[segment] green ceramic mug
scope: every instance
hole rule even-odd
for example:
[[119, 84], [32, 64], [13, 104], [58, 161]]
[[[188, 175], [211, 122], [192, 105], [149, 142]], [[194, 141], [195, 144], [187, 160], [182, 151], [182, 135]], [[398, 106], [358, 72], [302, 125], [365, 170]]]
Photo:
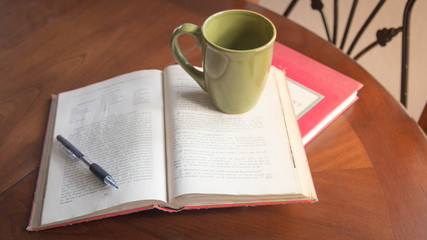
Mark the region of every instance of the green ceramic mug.
[[[184, 69], [200, 86], [204, 91], [208, 92], [213, 103], [219, 110], [226, 113], [237, 114], [247, 112], [255, 106], [265, 86], [272, 59], [274, 42], [276, 37], [276, 30], [274, 24], [265, 17], [255, 12], [244, 10], [227, 10], [215, 14], [206, 19], [201, 28], [188, 22], [174, 29], [171, 39], [171, 50], [175, 59]], [[203, 71], [199, 71], [186, 60], [179, 48], [177, 40], [181, 34], [190, 34], [195, 38], [203, 53]]]

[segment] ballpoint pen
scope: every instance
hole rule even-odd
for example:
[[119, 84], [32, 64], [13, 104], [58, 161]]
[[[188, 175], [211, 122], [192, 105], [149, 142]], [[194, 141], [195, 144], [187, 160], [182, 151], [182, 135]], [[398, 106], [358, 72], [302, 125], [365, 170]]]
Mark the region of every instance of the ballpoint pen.
[[92, 163], [86, 158], [85, 157], [83, 153], [81, 152], [73, 145], [70, 142], [60, 135], [57, 135], [57, 140], [66, 148], [68, 152], [71, 156], [72, 157], [76, 159], [81, 160], [88, 166], [90, 171], [97, 177], [107, 185], [112, 186], [118, 189], [118, 186], [114, 179], [113, 179], [109, 173], [108, 173], [96, 163]]

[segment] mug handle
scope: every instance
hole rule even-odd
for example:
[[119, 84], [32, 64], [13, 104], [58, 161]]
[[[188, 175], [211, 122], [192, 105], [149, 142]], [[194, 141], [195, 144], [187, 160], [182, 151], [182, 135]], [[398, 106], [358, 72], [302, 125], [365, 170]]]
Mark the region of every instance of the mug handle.
[[207, 92], [206, 84], [203, 72], [198, 70], [190, 63], [187, 60], [182, 53], [178, 45], [178, 41], [177, 40], [180, 35], [185, 34], [189, 34], [195, 38], [199, 48], [201, 48], [203, 40], [201, 29], [196, 25], [189, 23], [185, 23], [174, 29], [171, 37], [170, 44], [172, 54], [175, 59], [182, 67], [200, 86], [203, 90]]

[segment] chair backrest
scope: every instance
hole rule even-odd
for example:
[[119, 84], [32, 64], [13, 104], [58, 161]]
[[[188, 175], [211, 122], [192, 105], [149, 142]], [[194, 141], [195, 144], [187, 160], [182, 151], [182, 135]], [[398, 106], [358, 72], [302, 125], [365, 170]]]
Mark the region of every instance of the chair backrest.
[[[402, 26], [395, 28], [387, 28], [379, 29], [376, 34], [376, 41], [370, 44], [358, 53], [354, 55], [353, 59], [357, 60], [373, 48], [379, 45], [384, 46], [396, 36], [402, 32], [401, 76], [400, 97], [401, 102], [406, 108], [407, 104], [408, 80], [408, 70], [409, 34], [409, 21], [412, 8], [416, 0], [407, 0], [403, 14]], [[381, 9], [386, 0], [379, 0], [375, 7], [369, 15], [360, 29], [352, 41], [347, 51], [343, 49], [347, 40], [348, 33], [352, 23], [353, 17], [357, 7], [358, 0], [353, 0], [351, 9], [348, 16], [346, 25], [340, 45], [340, 49], [344, 51], [347, 55], [351, 55], [361, 36], [374, 18]], [[320, 15], [322, 19], [328, 41], [338, 46], [337, 39], [338, 13], [338, 0], [334, 0], [333, 23], [333, 30], [331, 35], [323, 10], [323, 2], [320, 0], [311, 0], [311, 6], [313, 10], [319, 11]], [[287, 17], [291, 12], [298, 0], [292, 0], [287, 7], [283, 15]]]
[[424, 107], [424, 108], [423, 112], [422, 112], [418, 122], [419, 125], [426, 134], [427, 134], [427, 103]]

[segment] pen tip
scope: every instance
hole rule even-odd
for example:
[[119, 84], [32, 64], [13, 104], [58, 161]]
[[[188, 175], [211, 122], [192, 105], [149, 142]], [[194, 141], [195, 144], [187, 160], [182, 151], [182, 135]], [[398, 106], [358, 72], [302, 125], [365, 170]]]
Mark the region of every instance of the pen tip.
[[119, 188], [117, 184], [111, 176], [108, 176], [104, 178], [104, 183], [111, 186], [115, 187], [116, 189], [120, 189]]

